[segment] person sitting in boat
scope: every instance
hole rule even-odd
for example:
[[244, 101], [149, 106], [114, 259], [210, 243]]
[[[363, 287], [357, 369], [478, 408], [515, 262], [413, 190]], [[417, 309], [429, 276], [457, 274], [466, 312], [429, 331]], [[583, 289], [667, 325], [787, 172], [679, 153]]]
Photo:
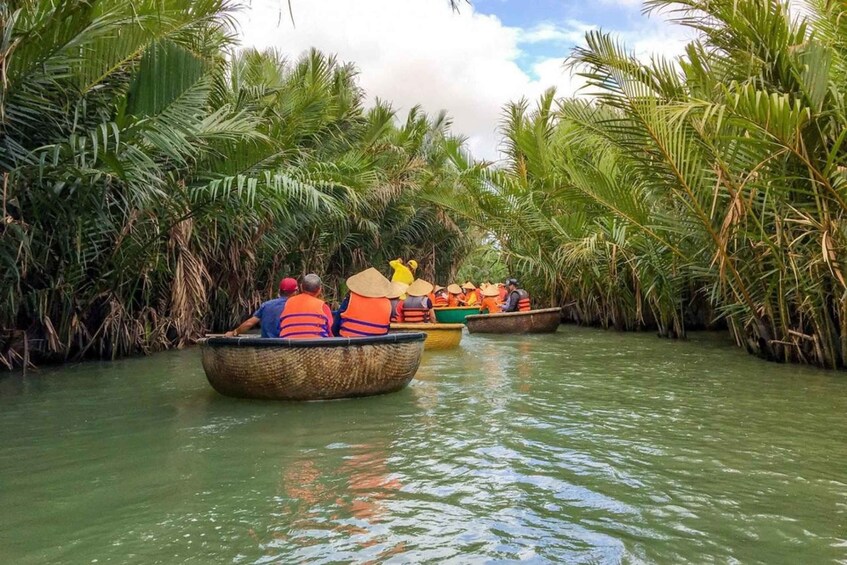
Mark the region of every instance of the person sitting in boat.
[[435, 320], [432, 311], [433, 305], [428, 295], [434, 288], [432, 284], [424, 280], [418, 279], [411, 284], [406, 291], [408, 297], [403, 301], [399, 307], [400, 316], [403, 323], [428, 323]]
[[403, 300], [407, 297], [406, 292], [408, 288], [408, 285], [395, 282], [391, 282], [391, 290], [388, 296], [391, 306], [391, 314], [390, 323], [399, 323], [401, 319], [399, 307]]
[[315, 274], [309, 274], [303, 277], [300, 287], [300, 293], [288, 299], [280, 318], [280, 332], [279, 337], [294, 339], [308, 339], [333, 337], [332, 327], [333, 323], [332, 313], [329, 307], [320, 297], [322, 290], [322, 282], [319, 276]]
[[458, 307], [464, 305], [465, 301], [465, 297], [462, 291], [462, 288], [457, 284], [453, 283], [447, 287], [448, 295], [448, 307]]
[[418, 266], [417, 261], [411, 260], [406, 264], [401, 257], [389, 262], [389, 264], [393, 270], [391, 282], [399, 282], [407, 285], [411, 285], [415, 279], [415, 272]]
[[236, 337], [246, 332], [260, 324], [262, 338], [275, 338], [280, 336], [280, 317], [288, 299], [296, 294], [298, 286], [296, 280], [292, 278], [283, 278], [279, 284], [279, 293], [277, 298], [262, 303], [253, 315], [236, 328], [226, 333], [226, 337]]
[[519, 284], [516, 279], [511, 278], [506, 281], [505, 286], [508, 292], [508, 297], [506, 303], [501, 306], [503, 312], [522, 312], [531, 310], [529, 294], [523, 289], [519, 288]]
[[485, 313], [493, 314], [501, 312], [501, 303], [499, 299], [499, 290], [497, 286], [488, 284], [482, 292], [483, 298], [480, 307], [480, 314], [487, 314]]
[[501, 304], [505, 303], [508, 296], [508, 291], [504, 283], [498, 283], [497, 286], [499, 294], [499, 299], [501, 303]]
[[461, 287], [464, 292], [465, 298], [465, 305], [470, 306], [479, 305], [481, 301], [481, 296], [476, 286], [472, 282], [468, 281]]
[[442, 307], [448, 307], [448, 297], [447, 288], [440, 286], [435, 286], [434, 293], [433, 306], [437, 308]]
[[339, 322], [337, 334], [342, 337], [366, 337], [383, 335], [387, 334], [390, 326], [391, 310], [391, 304], [388, 296], [392, 291], [392, 283], [374, 268], [370, 268], [347, 279], [346, 284], [350, 292], [342, 304], [338, 312]]

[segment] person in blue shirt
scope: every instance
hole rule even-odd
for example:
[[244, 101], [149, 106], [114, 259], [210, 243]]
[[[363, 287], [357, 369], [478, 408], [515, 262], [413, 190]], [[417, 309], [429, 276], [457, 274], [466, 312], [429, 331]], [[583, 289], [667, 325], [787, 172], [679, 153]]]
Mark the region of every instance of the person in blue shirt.
[[278, 338], [280, 334], [280, 317], [288, 299], [297, 293], [298, 285], [296, 280], [292, 278], [285, 278], [280, 281], [278, 298], [264, 302], [248, 319], [235, 329], [226, 333], [226, 337], [235, 337], [248, 331], [261, 323], [261, 338]]

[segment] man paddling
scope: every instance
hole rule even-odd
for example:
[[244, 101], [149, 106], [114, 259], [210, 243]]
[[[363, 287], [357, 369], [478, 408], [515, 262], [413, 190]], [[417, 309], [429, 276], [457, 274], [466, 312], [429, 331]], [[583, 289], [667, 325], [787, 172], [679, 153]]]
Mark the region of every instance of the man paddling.
[[261, 323], [261, 338], [274, 338], [279, 337], [280, 329], [280, 316], [288, 299], [296, 294], [298, 286], [296, 280], [292, 278], [285, 278], [280, 281], [278, 297], [262, 303], [252, 316], [235, 329], [226, 333], [226, 337], [235, 337], [248, 331]]

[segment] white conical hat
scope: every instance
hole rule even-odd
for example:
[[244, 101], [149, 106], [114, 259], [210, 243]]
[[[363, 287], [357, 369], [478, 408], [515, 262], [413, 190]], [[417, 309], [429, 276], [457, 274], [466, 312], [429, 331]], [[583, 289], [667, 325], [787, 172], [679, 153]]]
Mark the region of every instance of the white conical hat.
[[374, 268], [370, 268], [347, 279], [346, 284], [349, 290], [354, 293], [367, 298], [386, 298], [392, 289], [390, 281]]
[[410, 285], [398, 282], [391, 282], [391, 290], [386, 297], [390, 299], [400, 298], [406, 292]]
[[433, 285], [426, 281], [421, 279], [417, 279], [406, 289], [406, 294], [413, 297], [426, 296], [433, 291]]
[[482, 292], [483, 296], [488, 297], [495, 297], [499, 296], [499, 289], [494, 285], [488, 285]]

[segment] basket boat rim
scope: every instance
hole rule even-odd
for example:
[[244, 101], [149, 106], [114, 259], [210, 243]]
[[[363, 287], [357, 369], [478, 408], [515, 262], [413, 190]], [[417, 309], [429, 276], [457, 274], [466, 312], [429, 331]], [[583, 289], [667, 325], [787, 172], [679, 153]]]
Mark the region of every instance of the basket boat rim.
[[419, 330], [425, 332], [431, 330], [451, 330], [460, 331], [465, 328], [465, 325], [461, 323], [391, 323], [391, 330]]
[[426, 340], [426, 334], [422, 332], [405, 332], [394, 334], [390, 333], [382, 336], [360, 337], [355, 338], [341, 337], [306, 339], [300, 339], [241, 337], [209, 337], [199, 339], [197, 343], [202, 346], [217, 348], [222, 347], [274, 348], [282, 350], [293, 349], [320, 348], [332, 348], [356, 346], [394, 344], [420, 342]]
[[545, 309], [539, 309], [522, 312], [508, 312], [492, 314], [471, 315], [466, 317], [467, 321], [510, 318], [543, 314], [550, 314], [557, 313], [561, 314], [561, 308], [549, 308]]

